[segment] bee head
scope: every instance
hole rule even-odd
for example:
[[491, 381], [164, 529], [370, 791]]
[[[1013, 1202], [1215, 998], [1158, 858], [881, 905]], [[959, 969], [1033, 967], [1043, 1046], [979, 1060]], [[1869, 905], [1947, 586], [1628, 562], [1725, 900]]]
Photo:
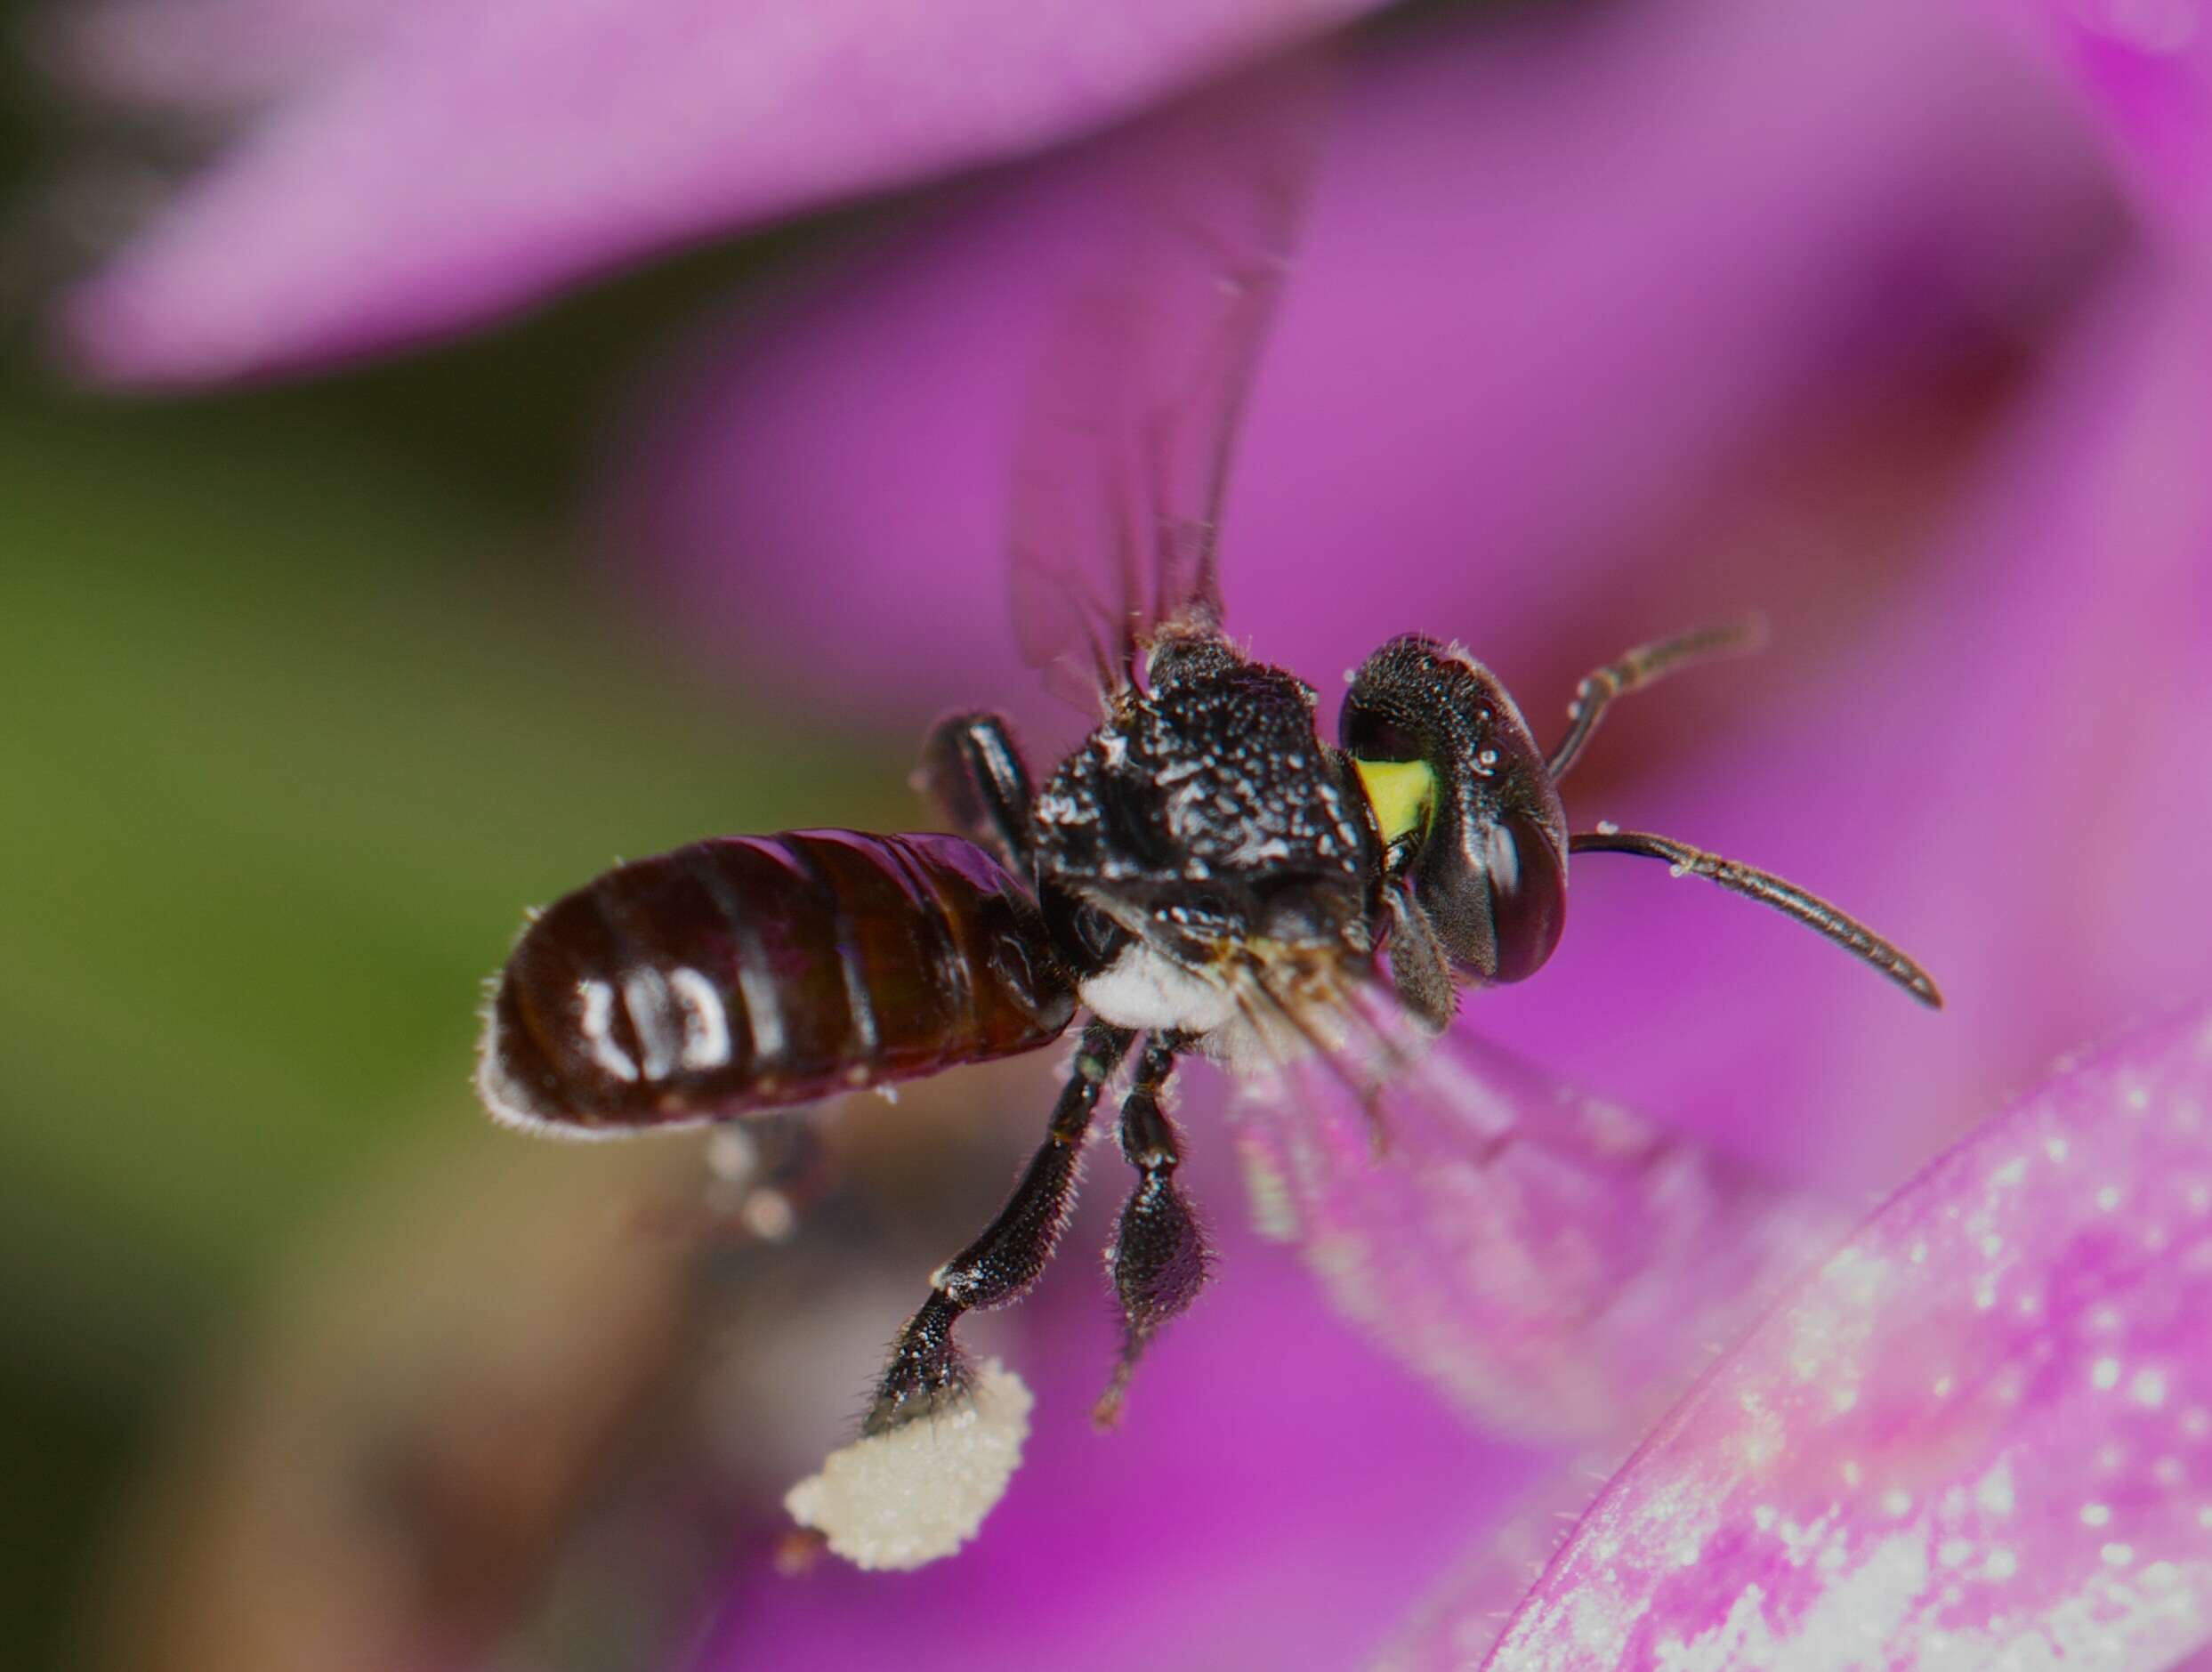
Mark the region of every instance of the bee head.
[[1530, 975], [1549, 957], [1563, 925], [1568, 832], [1557, 791], [1519, 709], [1490, 673], [1462, 652], [1418, 635], [1405, 635], [1377, 650], [1354, 674], [1340, 719], [1340, 740], [1360, 782], [1393, 884], [1405, 887], [1458, 973], [1482, 981], [1514, 981]]

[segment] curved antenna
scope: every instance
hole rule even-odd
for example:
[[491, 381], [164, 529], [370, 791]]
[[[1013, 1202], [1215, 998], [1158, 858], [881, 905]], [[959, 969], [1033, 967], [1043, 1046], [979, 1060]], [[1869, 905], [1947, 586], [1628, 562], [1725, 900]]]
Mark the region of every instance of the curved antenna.
[[1693, 874], [1777, 909], [1820, 933], [1900, 985], [1916, 999], [1932, 1008], [1942, 1009], [1943, 999], [1934, 981], [1918, 964], [1899, 948], [1833, 905], [1774, 875], [1673, 839], [1646, 833], [1603, 829], [1571, 835], [1569, 852], [1617, 852], [1666, 860], [1676, 876]]
[[1613, 662], [1594, 671], [1580, 682], [1569, 710], [1570, 729], [1546, 764], [1554, 780], [1562, 778], [1579, 758], [1611, 701], [1691, 665], [1721, 657], [1752, 653], [1764, 646], [1767, 632], [1764, 618], [1754, 614], [1730, 624], [1695, 630], [1635, 647]]

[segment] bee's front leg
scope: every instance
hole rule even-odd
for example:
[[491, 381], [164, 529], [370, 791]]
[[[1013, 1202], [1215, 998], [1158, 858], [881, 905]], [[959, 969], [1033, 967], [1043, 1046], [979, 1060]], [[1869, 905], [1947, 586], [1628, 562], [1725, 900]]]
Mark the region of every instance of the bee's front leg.
[[1023, 756], [1004, 718], [993, 713], [957, 714], [939, 722], [929, 732], [913, 781], [916, 788], [937, 801], [957, 833], [977, 843], [1019, 876], [1029, 876], [1034, 858], [1031, 834], [1033, 790]]

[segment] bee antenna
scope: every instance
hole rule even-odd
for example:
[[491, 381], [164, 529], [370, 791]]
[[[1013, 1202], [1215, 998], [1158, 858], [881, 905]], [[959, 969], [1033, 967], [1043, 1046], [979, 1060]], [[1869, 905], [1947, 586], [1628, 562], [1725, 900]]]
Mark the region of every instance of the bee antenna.
[[1699, 629], [1633, 648], [1613, 662], [1594, 671], [1580, 682], [1570, 708], [1570, 729], [1547, 762], [1547, 773], [1555, 780], [1564, 777], [1582, 754], [1611, 702], [1691, 665], [1723, 656], [1748, 654], [1764, 646], [1767, 631], [1764, 618], [1753, 613], [1732, 623]]
[[1570, 852], [1613, 851], [1666, 860], [1676, 876], [1694, 874], [1780, 911], [1831, 940], [1902, 987], [1912, 997], [1930, 1008], [1942, 1009], [1943, 999], [1935, 983], [1919, 964], [1893, 944], [1833, 905], [1774, 875], [1673, 839], [1651, 834], [1602, 828], [1570, 836]]

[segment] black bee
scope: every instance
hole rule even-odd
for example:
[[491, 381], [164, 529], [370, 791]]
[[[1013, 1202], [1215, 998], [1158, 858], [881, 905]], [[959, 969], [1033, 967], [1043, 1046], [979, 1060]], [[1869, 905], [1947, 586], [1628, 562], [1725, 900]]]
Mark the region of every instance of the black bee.
[[[1050, 354], [1018, 470], [1014, 535], [1017, 610], [1031, 659], [1077, 680], [1103, 717], [1038, 786], [1002, 719], [963, 714], [932, 731], [918, 776], [959, 835], [878, 835], [827, 830], [711, 839], [611, 870], [533, 918], [495, 985], [477, 1084], [495, 1118], [531, 1130], [585, 1137], [731, 1119], [1045, 1046], [1074, 1028], [1078, 1040], [1045, 1139], [997, 1218], [932, 1278], [929, 1296], [900, 1333], [865, 1423], [871, 1434], [896, 1427], [966, 1385], [953, 1329], [963, 1313], [1016, 1300], [1041, 1273], [1070, 1212], [1079, 1159], [1104, 1089], [1121, 1074], [1118, 1146], [1136, 1175], [1110, 1256], [1125, 1348], [1100, 1415], [1117, 1409], [1128, 1370], [1158, 1327], [1191, 1305], [1208, 1267], [1198, 1221], [1175, 1182], [1182, 1143], [1161, 1103], [1179, 1061], [1196, 1054], [1251, 1072], [1304, 1055], [1341, 1065], [1368, 1103], [1452, 1018], [1464, 989], [1534, 975], [1561, 938], [1571, 854], [1602, 850], [1649, 855], [1774, 907], [1825, 934], [1933, 1006], [1935, 984], [1898, 948], [1792, 884], [1665, 837], [1610, 829], [1571, 833], [1559, 788], [1611, 700], [1697, 658], [1744, 647], [1747, 628], [1695, 633], [1636, 650], [1582, 682], [1564, 736], [1546, 753], [1498, 679], [1458, 646], [1413, 634], [1390, 642], [1355, 672], [1329, 742], [1307, 683], [1250, 657], [1226, 636], [1214, 551], [1230, 440], [1280, 282], [1296, 203], [1296, 166], [1215, 109], [1198, 145], [1188, 123], [1151, 141], [1187, 179], [1227, 151], [1234, 190], [1145, 214], [1155, 236], [1119, 281], [1076, 303]], [[1404, 1028], [1376, 1022], [1378, 997]]]

